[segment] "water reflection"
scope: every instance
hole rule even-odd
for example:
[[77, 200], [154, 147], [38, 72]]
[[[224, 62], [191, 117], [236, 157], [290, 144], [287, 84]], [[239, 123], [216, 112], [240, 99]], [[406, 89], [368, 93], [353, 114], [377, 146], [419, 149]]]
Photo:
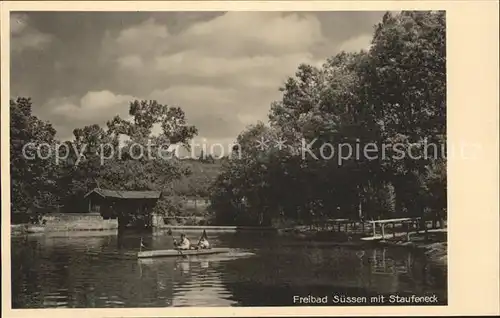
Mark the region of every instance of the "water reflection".
[[225, 287], [221, 277], [219, 260], [211, 261], [208, 256], [188, 259], [156, 259], [142, 260], [139, 262], [145, 269], [157, 277], [157, 284], [163, 288], [171, 284], [172, 292], [172, 298], [168, 305], [175, 306], [231, 306], [237, 302], [230, 300], [231, 294]]
[[[302, 249], [300, 253], [294, 252], [285, 248], [268, 253], [264, 252], [259, 257], [248, 260], [244, 262], [239, 260], [229, 263], [225, 272], [227, 284], [236, 299], [241, 299], [243, 305], [257, 304], [262, 306], [267, 305], [293, 305], [293, 295], [312, 295], [321, 297], [326, 295], [339, 294], [354, 296], [375, 296], [381, 294], [418, 294], [422, 295], [437, 294], [441, 304], [447, 304], [446, 291], [446, 272], [429, 267], [424, 258], [405, 250], [376, 249], [358, 250], [342, 247], [328, 248], [320, 248]], [[429, 282], [429, 277], [434, 277], [433, 281]], [[249, 267], [255, 269], [250, 272]], [[247, 277], [240, 273], [246, 273]]]
[[[172, 247], [172, 236], [132, 233], [121, 235], [89, 232], [85, 234], [60, 236], [31, 236], [12, 239], [12, 286], [13, 308], [66, 307], [155, 307], [178, 306], [255, 306], [292, 305], [293, 295], [330, 295], [334, 293], [344, 293], [350, 295], [367, 295], [383, 293], [437, 293], [442, 300], [446, 302], [446, 272], [442, 269], [432, 267], [421, 257], [407, 251], [384, 249], [370, 249], [358, 250], [344, 247], [324, 248], [301, 246], [289, 247], [283, 238], [266, 235], [242, 234], [230, 234], [210, 235], [209, 240], [216, 246], [242, 248], [228, 255], [210, 255], [197, 257], [130, 260], [118, 260], [99, 256], [118, 251], [139, 251], [141, 238], [148, 249], [164, 249]], [[98, 257], [89, 257], [89, 252], [97, 253]]]
[[371, 269], [374, 274], [385, 274], [389, 275], [400, 274], [406, 274], [411, 273], [411, 268], [412, 260], [411, 253], [408, 252], [406, 258], [398, 259], [394, 259], [387, 256], [387, 248], [381, 249], [374, 249], [372, 252]]

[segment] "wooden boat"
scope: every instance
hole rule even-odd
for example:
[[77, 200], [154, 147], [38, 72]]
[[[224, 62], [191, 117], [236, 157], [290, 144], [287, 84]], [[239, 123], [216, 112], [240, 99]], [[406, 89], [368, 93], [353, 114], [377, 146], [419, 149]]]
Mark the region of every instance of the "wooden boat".
[[197, 263], [210, 262], [229, 261], [241, 258], [246, 258], [250, 257], [255, 256], [255, 253], [249, 252], [236, 252], [232, 250], [226, 253], [212, 254], [198, 255], [200, 256], [192, 255], [184, 258], [180, 257], [176, 259], [172, 257], [163, 257], [141, 258], [137, 259], [141, 264], [148, 265], [154, 265], [163, 264], [166, 262], [176, 261], [177, 262], [193, 262]]
[[173, 257], [194, 256], [205, 255], [225, 253], [229, 252], [231, 250], [228, 248], [209, 248], [211, 249], [189, 250], [178, 250], [174, 249], [162, 250], [142, 251], [137, 254], [138, 258], [145, 258], [166, 257]]
[[143, 259], [148, 258], [171, 257], [178, 257], [197, 256], [226, 253], [230, 252], [230, 248], [209, 248], [211, 249], [189, 250], [178, 250], [174, 249], [162, 250], [157, 250], [134, 252], [109, 252], [101, 253], [90, 251], [86, 254], [93, 257], [105, 258], [122, 259]]

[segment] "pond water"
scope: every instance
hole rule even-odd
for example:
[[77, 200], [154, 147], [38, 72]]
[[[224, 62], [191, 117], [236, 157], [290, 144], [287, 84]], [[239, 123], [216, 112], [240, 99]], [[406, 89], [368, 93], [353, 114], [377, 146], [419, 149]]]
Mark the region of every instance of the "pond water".
[[[440, 305], [447, 304], [447, 292], [446, 269], [429, 263], [422, 255], [401, 248], [363, 248], [324, 246], [316, 247], [271, 233], [244, 232], [234, 233], [208, 233], [209, 239], [214, 246], [235, 248], [228, 256], [221, 255], [203, 256], [192, 258], [165, 258], [141, 260], [119, 260], [105, 257], [89, 256], [89, 250], [102, 255], [115, 251], [138, 251], [142, 239], [147, 249], [166, 249], [172, 247], [172, 237], [164, 233], [152, 235], [130, 234], [118, 235], [114, 232], [76, 232], [64, 234], [51, 234], [16, 237], [12, 238], [12, 308], [46, 308], [61, 307], [78, 308], [197, 306], [276, 306], [311, 305], [294, 303], [294, 296], [328, 296], [330, 305], [351, 305], [347, 303], [332, 303], [333, 295], [356, 296], [399, 295], [436, 296]], [[200, 233], [186, 233], [192, 240], [196, 240]]]

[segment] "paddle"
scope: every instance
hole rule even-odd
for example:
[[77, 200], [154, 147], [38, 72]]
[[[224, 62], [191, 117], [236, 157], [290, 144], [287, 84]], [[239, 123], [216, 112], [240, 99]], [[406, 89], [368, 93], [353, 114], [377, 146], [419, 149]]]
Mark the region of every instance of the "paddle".
[[[188, 257], [184, 254], [183, 254], [181, 250], [177, 248], [176, 248], [175, 244], [176, 245], [174, 241], [174, 249], [176, 249], [182, 258], [186, 258]], [[168, 235], [173, 237], [171, 229], [169, 228], [167, 232]]]
[[201, 237], [200, 238], [197, 245], [199, 246], [200, 243], [202, 239], [207, 237], [206, 230], [204, 230]]
[[145, 247], [143, 243], [143, 239], [141, 236], [140, 243], [140, 252], [142, 252], [142, 248], [146, 248]]
[[178, 252], [182, 258], [187, 258], [187, 255], [183, 254], [181, 249], [177, 249]]

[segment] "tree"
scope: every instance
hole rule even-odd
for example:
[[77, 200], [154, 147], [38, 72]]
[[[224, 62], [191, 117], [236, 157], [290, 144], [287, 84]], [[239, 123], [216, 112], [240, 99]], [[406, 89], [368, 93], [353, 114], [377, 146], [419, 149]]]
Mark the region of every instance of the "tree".
[[32, 217], [32, 221], [38, 221], [37, 211], [53, 206], [57, 204], [57, 185], [55, 181], [57, 177], [57, 171], [53, 155], [56, 150], [54, 137], [56, 132], [52, 125], [39, 119], [32, 114], [32, 103], [30, 98], [19, 97], [15, 100], [10, 99], [10, 137], [11, 187], [11, 210], [13, 222], [21, 215], [20, 220]]
[[[407, 149], [414, 144], [421, 145], [425, 142], [440, 144], [445, 142], [446, 118], [446, 85], [445, 12], [403, 12], [395, 17], [388, 12], [376, 29], [368, 60], [360, 71], [367, 100], [371, 102], [374, 117], [380, 131], [382, 142], [394, 145], [399, 143]], [[392, 153], [389, 154], [386, 166], [393, 179], [396, 188], [398, 209], [418, 209], [417, 214], [423, 213], [423, 207], [417, 204], [420, 200], [411, 195], [405, 197], [404, 193], [410, 193], [415, 190], [420, 179], [416, 176], [422, 175], [435, 158], [441, 158], [443, 153], [430, 153], [426, 158], [416, 160], [406, 156], [402, 159], [393, 159]], [[423, 147], [419, 147], [418, 154], [423, 156]]]
[[[81, 197], [96, 186], [119, 190], [156, 190], [164, 192], [170, 192], [173, 181], [188, 173], [173, 154], [167, 153], [168, 147], [174, 144], [186, 144], [197, 132], [196, 127], [187, 125], [184, 113], [180, 108], [167, 106], [154, 101], [132, 101], [130, 105], [131, 120], [125, 120], [117, 116], [108, 122], [106, 131], [97, 125], [93, 125], [74, 130], [74, 143], [78, 149], [83, 149], [84, 157], [77, 166], [70, 161], [69, 166], [68, 190], [70, 194], [69, 198]], [[119, 145], [120, 136], [125, 136], [130, 139], [123, 145]], [[161, 131], [156, 134], [152, 131], [155, 124], [159, 124]], [[166, 201], [159, 204], [160, 207], [168, 205], [166, 197]]]
[[[351, 53], [342, 52], [331, 58], [321, 67], [300, 64], [294, 77], [289, 78], [282, 89], [282, 99], [272, 103], [269, 115], [269, 127], [261, 123], [247, 129], [236, 139], [243, 158], [226, 163], [214, 189], [212, 202], [224, 220], [238, 223], [244, 216], [252, 218], [253, 210], [271, 217], [277, 214], [308, 222], [316, 218], [340, 216], [354, 218], [363, 212], [370, 217], [388, 217], [398, 214], [423, 216], [428, 209], [443, 211], [446, 185], [442, 150], [433, 151], [420, 159], [409, 158], [407, 150], [417, 145], [416, 153], [423, 155], [425, 142], [445, 143], [446, 58], [445, 53], [445, 21], [443, 12], [404, 12], [394, 16], [388, 12], [376, 28], [370, 50]], [[324, 146], [344, 144], [362, 152], [342, 159], [337, 151], [324, 161]], [[261, 137], [274, 142], [282, 138], [286, 144], [285, 150], [269, 149], [265, 151], [255, 151], [255, 144]], [[376, 147], [378, 152], [375, 158], [366, 157], [362, 151], [368, 146]], [[300, 155], [303, 144], [311, 145], [306, 157]], [[404, 158], [398, 158], [397, 144], [406, 150]]]

